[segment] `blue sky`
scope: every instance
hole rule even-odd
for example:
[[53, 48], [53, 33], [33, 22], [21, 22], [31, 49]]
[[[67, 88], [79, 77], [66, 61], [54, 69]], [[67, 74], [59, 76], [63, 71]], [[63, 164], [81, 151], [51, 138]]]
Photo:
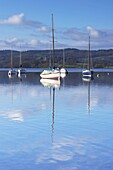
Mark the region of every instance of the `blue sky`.
[[16, 49], [27, 50], [32, 50], [39, 49], [37, 50], [46, 49], [51, 49], [51, 15], [53, 12], [54, 18], [55, 40], [55, 48], [67, 48], [88, 49], [88, 37], [90, 33], [91, 39], [91, 49], [109, 49], [113, 48], [113, 0], [70, 0], [9, 0], [11, 1], [5, 0], [0, 0], [0, 49], [12, 49], [10, 48]]

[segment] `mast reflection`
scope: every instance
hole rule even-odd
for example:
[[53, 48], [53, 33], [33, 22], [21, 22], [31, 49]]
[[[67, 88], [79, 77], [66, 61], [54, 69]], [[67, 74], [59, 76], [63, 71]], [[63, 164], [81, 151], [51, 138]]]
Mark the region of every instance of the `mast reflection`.
[[53, 91], [52, 98], [52, 126], [51, 124], [52, 128], [52, 132], [51, 136], [52, 142], [53, 144], [53, 140], [54, 128], [54, 115], [55, 111], [54, 113], [55, 109], [55, 106], [54, 108], [55, 104], [55, 87], [53, 87], [52, 91], [53, 89], [52, 93]]
[[88, 84], [88, 113], [89, 115], [91, 110], [90, 109], [91, 98], [90, 100], [91, 96], [91, 81], [94, 79], [90, 78], [82, 78], [83, 82], [89, 83]]
[[46, 87], [50, 88], [50, 98], [52, 105], [52, 125], [51, 123], [52, 130], [51, 139], [53, 144], [54, 127], [54, 120], [55, 114], [54, 116], [55, 110], [55, 91], [57, 87], [59, 90], [60, 86], [60, 79], [56, 80], [50, 79], [41, 79], [40, 81], [43, 86]]

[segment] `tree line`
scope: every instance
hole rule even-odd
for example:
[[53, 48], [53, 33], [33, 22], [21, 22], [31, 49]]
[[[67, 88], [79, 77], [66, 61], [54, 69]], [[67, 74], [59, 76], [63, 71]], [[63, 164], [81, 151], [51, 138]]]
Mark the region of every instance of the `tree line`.
[[[77, 68], [82, 68], [85, 66], [87, 66], [88, 60], [88, 50], [83, 50], [67, 48], [68, 49], [56, 49], [54, 53], [54, 58], [55, 66], [58, 67], [62, 67], [63, 65], [63, 55], [64, 55], [65, 63], [65, 67], [70, 68], [72, 67]], [[28, 68], [42, 68], [49, 67], [51, 64], [51, 51], [49, 50], [30, 50], [26, 51], [22, 51], [21, 53], [22, 59], [22, 63], [23, 67]], [[91, 61], [93, 69], [94, 68], [112, 68], [113, 66], [113, 49], [108, 49], [110, 50], [93, 50], [90, 52], [91, 56]], [[1, 50], [0, 53], [0, 68], [7, 68], [11, 67], [11, 51], [9, 50]], [[12, 53], [13, 63], [13, 67], [17, 68], [18, 67], [19, 67], [20, 56], [20, 52], [18, 51], [13, 50]], [[64, 54], [63, 53], [64, 50]]]

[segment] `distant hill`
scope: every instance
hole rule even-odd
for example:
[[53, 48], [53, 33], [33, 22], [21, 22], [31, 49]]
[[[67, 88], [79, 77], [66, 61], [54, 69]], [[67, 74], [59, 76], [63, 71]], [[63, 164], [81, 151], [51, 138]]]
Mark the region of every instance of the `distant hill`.
[[[36, 68], [45, 67], [49, 67], [51, 53], [50, 50], [31, 50], [27, 51], [24, 51], [21, 53], [22, 57], [22, 61], [23, 67], [28, 68]], [[87, 50], [71, 49], [69, 48], [64, 50], [65, 58], [65, 67], [70, 67], [81, 68], [86, 65], [87, 65], [88, 52]], [[112, 68], [113, 66], [113, 49], [108, 49], [110, 50], [92, 50], [91, 53], [92, 60], [92, 64], [94, 68]], [[0, 68], [7, 68], [11, 66], [11, 51], [9, 50], [1, 50], [0, 53]], [[62, 67], [63, 59], [63, 50], [59, 49], [55, 50], [55, 66], [58, 67]], [[20, 53], [19, 51], [12, 51], [13, 61], [13, 67], [19, 67]]]

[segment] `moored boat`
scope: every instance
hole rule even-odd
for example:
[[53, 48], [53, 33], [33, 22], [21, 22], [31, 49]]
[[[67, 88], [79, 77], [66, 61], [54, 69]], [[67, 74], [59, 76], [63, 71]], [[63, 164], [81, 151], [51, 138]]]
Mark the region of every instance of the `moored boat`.
[[26, 74], [26, 69], [22, 67], [22, 59], [21, 50], [20, 52], [20, 64], [18, 69], [17, 72], [18, 77], [21, 77], [22, 74]]
[[12, 49], [11, 51], [11, 67], [8, 72], [8, 76], [11, 78], [13, 75], [17, 75], [17, 71], [13, 68], [13, 62], [12, 53]]
[[83, 78], [84, 77], [91, 77], [92, 79], [93, 75], [93, 71], [91, 69], [91, 62], [90, 49], [90, 35], [89, 37], [89, 46], [88, 59], [88, 68], [87, 69], [82, 71]]
[[56, 68], [55, 68], [54, 64], [55, 66], [54, 61], [54, 28], [53, 17], [53, 13], [52, 16], [52, 64], [51, 62], [52, 68], [47, 69], [43, 70], [41, 74], [40, 75], [41, 78], [47, 78], [45, 79], [49, 78], [53, 78], [53, 79], [61, 77], [60, 76], [60, 70]]

